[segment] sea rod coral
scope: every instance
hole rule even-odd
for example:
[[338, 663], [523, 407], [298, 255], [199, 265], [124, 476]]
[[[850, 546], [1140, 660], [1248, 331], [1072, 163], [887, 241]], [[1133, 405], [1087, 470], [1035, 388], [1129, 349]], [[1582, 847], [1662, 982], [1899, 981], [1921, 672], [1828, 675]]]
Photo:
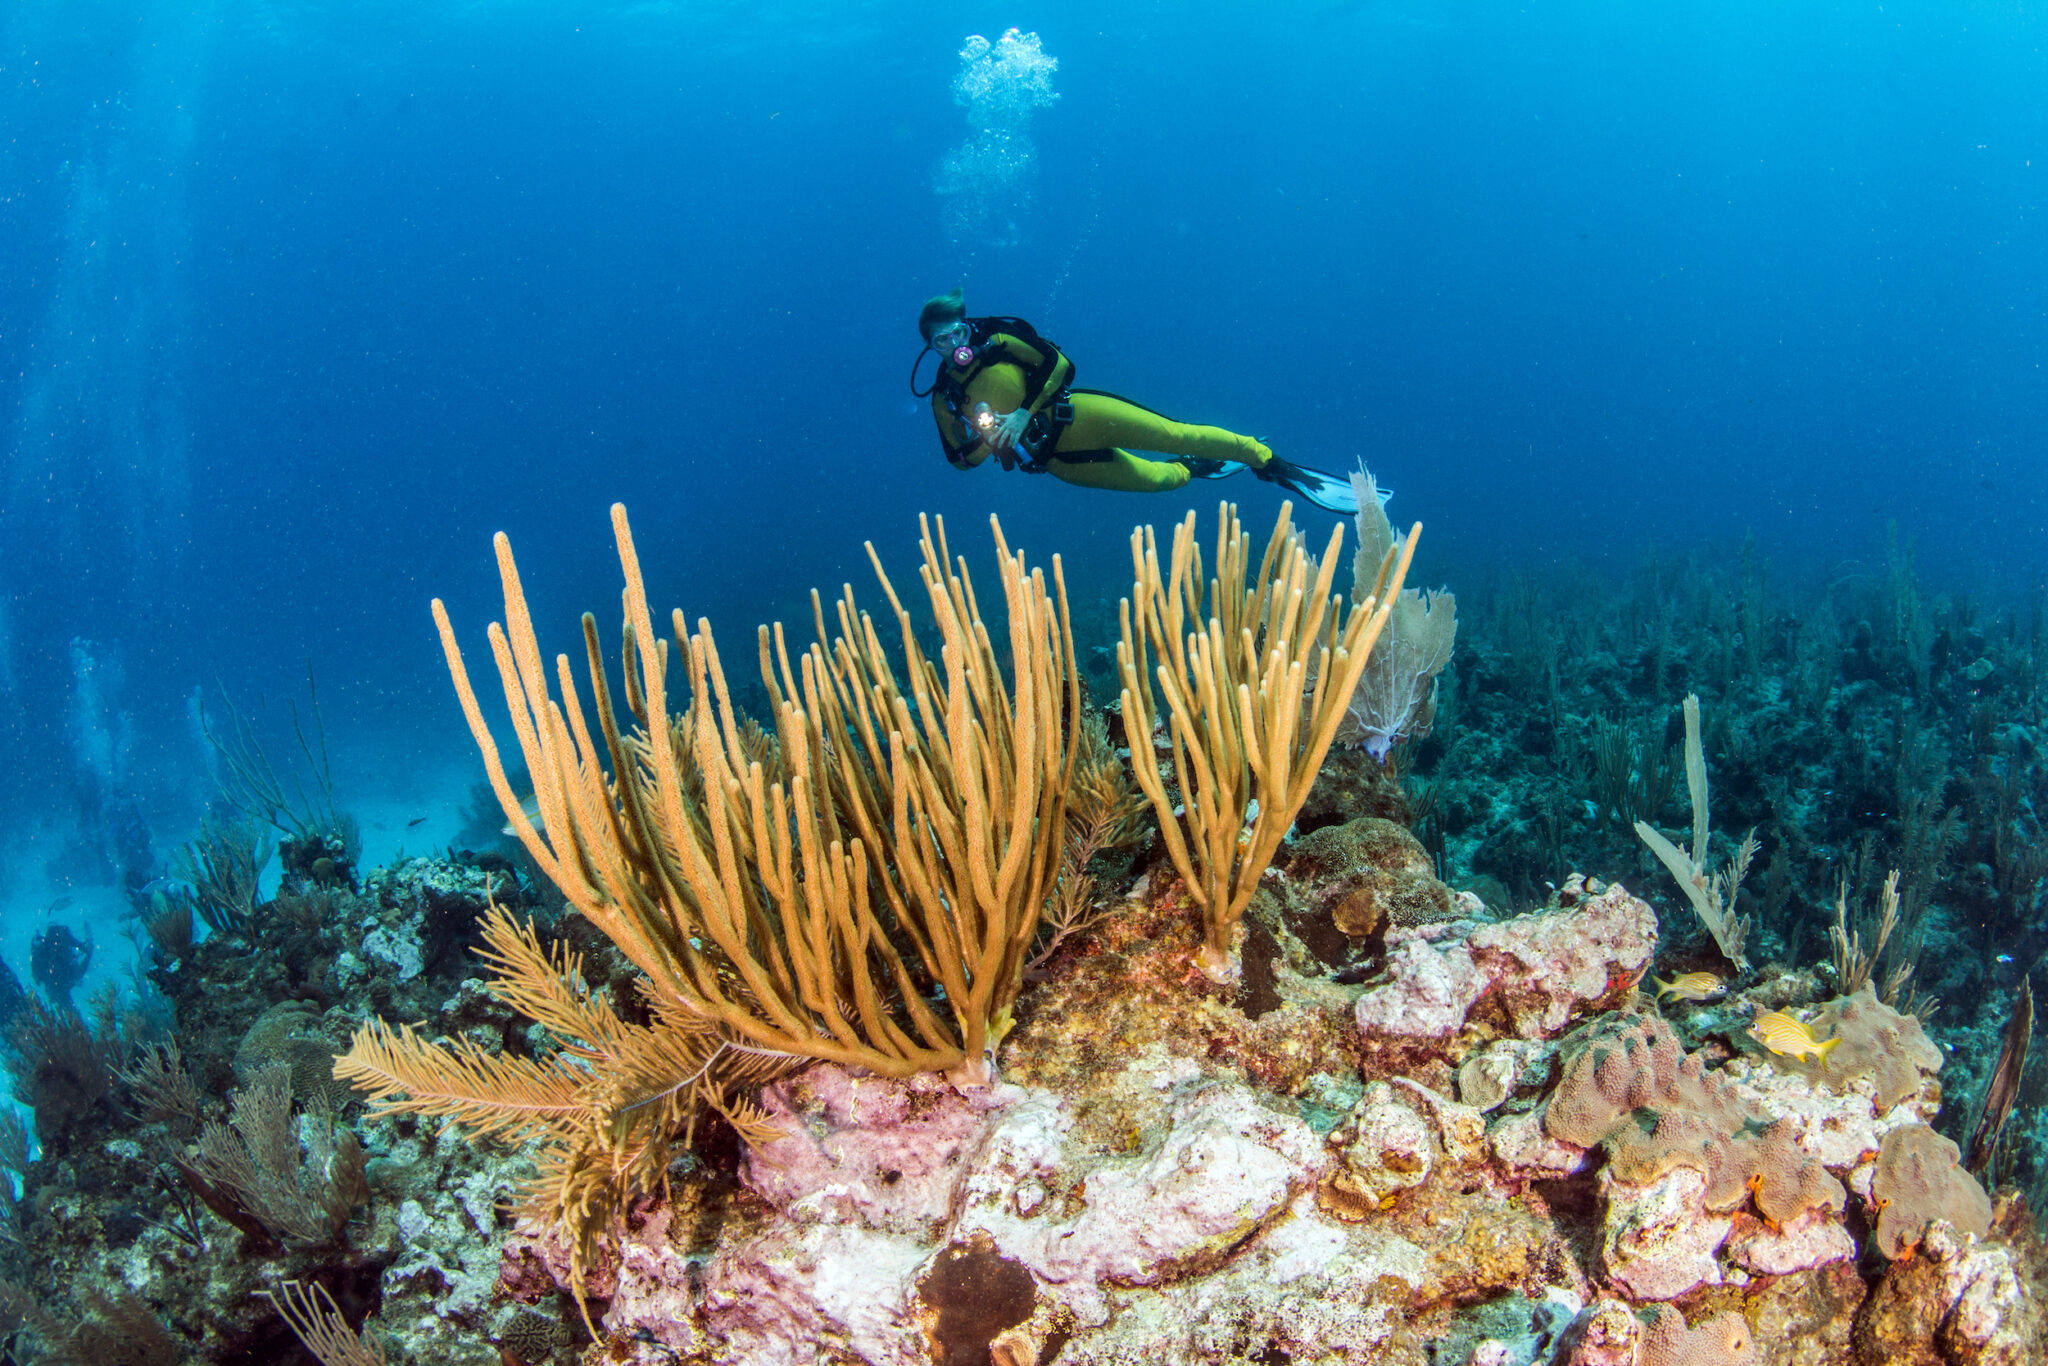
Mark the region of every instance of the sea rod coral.
[[[1025, 954], [1062, 858], [1067, 787], [1078, 740], [1079, 692], [1057, 558], [1052, 588], [996, 535], [1012, 665], [1005, 677], [963, 565], [953, 568], [941, 525], [924, 529], [922, 578], [944, 645], [938, 662], [925, 655], [906, 609], [868, 547], [903, 639], [901, 678], [849, 589], [838, 606], [840, 635], [828, 638], [822, 605], [812, 597], [818, 640], [793, 663], [780, 629], [759, 632], [760, 674], [774, 706], [773, 744], [758, 754], [744, 741], [708, 621], [690, 632], [676, 609], [673, 657], [687, 669], [688, 710], [670, 714], [670, 647], [656, 635], [625, 509], [615, 504], [612, 516], [626, 582], [625, 701], [639, 729], [624, 731], [614, 706], [594, 617], [583, 621], [601, 749], [584, 716], [566, 656], [556, 658], [563, 698], [553, 698], [508, 541], [496, 541], [509, 622], [490, 636], [539, 805], [539, 827], [522, 810], [471, 685], [444, 608], [434, 606], [451, 670], [495, 789], [520, 840], [572, 904], [613, 940], [665, 998], [716, 1022], [747, 1047], [864, 1066], [888, 1076], [951, 1070], [964, 1082], [988, 1080], [987, 1054], [1005, 1033]], [[927, 1003], [926, 986], [943, 988], [943, 1006]]]
[[1256, 572], [1249, 566], [1250, 536], [1241, 529], [1234, 505], [1219, 507], [1215, 575], [1205, 582], [1192, 511], [1175, 529], [1169, 565], [1163, 571], [1155, 532], [1148, 525], [1132, 533], [1135, 588], [1120, 607], [1122, 708], [1129, 733], [1149, 738], [1158, 714], [1154, 688], [1166, 698], [1177, 806], [1154, 763], [1138, 761], [1133, 770], [1156, 812], [1166, 848], [1204, 916], [1206, 931], [1199, 964], [1216, 981], [1233, 979], [1233, 934], [1273, 856], [1309, 795], [1371, 653], [1385, 628], [1420, 536], [1417, 523], [1398, 552], [1390, 547], [1371, 580], [1372, 590], [1345, 603], [1330, 590], [1342, 542], [1342, 526], [1334, 527], [1322, 558], [1310, 555], [1283, 507]]

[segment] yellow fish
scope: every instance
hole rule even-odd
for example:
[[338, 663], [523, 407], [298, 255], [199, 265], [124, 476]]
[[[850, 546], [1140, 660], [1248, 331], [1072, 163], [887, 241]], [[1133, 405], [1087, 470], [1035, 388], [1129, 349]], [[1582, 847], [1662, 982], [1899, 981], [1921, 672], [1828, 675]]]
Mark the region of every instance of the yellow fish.
[[1841, 1041], [1839, 1034], [1824, 1040], [1818, 1039], [1809, 1025], [1782, 1011], [1775, 1011], [1756, 1017], [1749, 1033], [1773, 1053], [1801, 1059], [1811, 1056], [1825, 1069], [1828, 1055]]
[[1658, 997], [1674, 996], [1682, 1000], [1697, 1002], [1707, 1000], [1723, 991], [1723, 981], [1716, 974], [1704, 971], [1697, 971], [1681, 975], [1668, 982], [1662, 979], [1652, 978], [1653, 983], [1659, 988]]

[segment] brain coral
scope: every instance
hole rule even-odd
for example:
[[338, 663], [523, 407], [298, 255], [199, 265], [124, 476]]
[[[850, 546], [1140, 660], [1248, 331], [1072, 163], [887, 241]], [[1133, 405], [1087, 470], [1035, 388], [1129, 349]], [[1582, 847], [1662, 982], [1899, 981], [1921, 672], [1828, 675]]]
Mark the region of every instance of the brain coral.
[[302, 1102], [323, 1099], [338, 1109], [353, 1097], [348, 1084], [334, 1080], [333, 1067], [337, 1048], [324, 1031], [320, 1008], [303, 1001], [284, 1001], [267, 1009], [250, 1027], [238, 1045], [232, 1064], [238, 1083], [248, 1085], [268, 1066], [281, 1063], [289, 1067], [292, 1095]]
[[1926, 1125], [1909, 1125], [1891, 1131], [1883, 1140], [1872, 1184], [1872, 1195], [1879, 1211], [1875, 1240], [1885, 1257], [1896, 1260], [1918, 1245], [1933, 1219], [1947, 1219], [1958, 1231], [1982, 1237], [1989, 1233], [1991, 1202], [1978, 1181], [1958, 1166], [1959, 1148]]
[[1875, 1100], [1880, 1114], [1917, 1094], [1922, 1085], [1923, 1075], [1938, 1072], [1944, 1060], [1941, 1050], [1928, 1039], [1916, 1017], [1904, 1015], [1877, 1000], [1873, 987], [1866, 985], [1855, 994], [1827, 1002], [1810, 1022], [1817, 1038], [1841, 1037], [1825, 1064], [1773, 1054], [1768, 1058], [1771, 1066], [1840, 1092], [1843, 1082], [1860, 1077], [1871, 1077], [1876, 1091]]
[[1660, 1306], [1642, 1341], [1638, 1358], [1639, 1366], [1745, 1366], [1758, 1360], [1755, 1337], [1741, 1313], [1723, 1312], [1689, 1329], [1683, 1316], [1672, 1308]]
[[1657, 1016], [1608, 1016], [1585, 1027], [1565, 1042], [1563, 1075], [1544, 1113], [1543, 1126], [1552, 1137], [1580, 1147], [1604, 1146], [1614, 1178], [1637, 1187], [1651, 1184], [1681, 1165], [1706, 1174], [1705, 1206], [1716, 1213], [1734, 1210], [1753, 1194], [1760, 1215], [1773, 1224], [1785, 1224], [1805, 1211], [1824, 1207], [1839, 1212], [1846, 1198], [1841, 1184], [1821, 1165], [1800, 1151], [1791, 1130], [1742, 1097], [1725, 1077], [1706, 1071], [1701, 1054], [1685, 1055], [1668, 1022]]

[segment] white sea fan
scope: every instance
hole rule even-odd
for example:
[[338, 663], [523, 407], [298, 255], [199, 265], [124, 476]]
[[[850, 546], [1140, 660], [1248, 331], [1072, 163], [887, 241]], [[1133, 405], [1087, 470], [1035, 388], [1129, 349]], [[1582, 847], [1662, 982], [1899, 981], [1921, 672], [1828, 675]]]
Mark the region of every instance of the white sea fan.
[[[1360, 745], [1383, 763], [1398, 740], [1425, 738], [1434, 722], [1437, 678], [1452, 656], [1456, 638], [1455, 597], [1448, 591], [1410, 589], [1401, 591], [1349, 704], [1348, 717], [1337, 736], [1341, 742]], [[1382, 560], [1390, 549], [1398, 554], [1405, 540], [1392, 529], [1371, 473], [1361, 470], [1351, 476], [1360, 511], [1356, 518], [1359, 540], [1354, 560], [1354, 596], [1359, 599], [1371, 592]]]

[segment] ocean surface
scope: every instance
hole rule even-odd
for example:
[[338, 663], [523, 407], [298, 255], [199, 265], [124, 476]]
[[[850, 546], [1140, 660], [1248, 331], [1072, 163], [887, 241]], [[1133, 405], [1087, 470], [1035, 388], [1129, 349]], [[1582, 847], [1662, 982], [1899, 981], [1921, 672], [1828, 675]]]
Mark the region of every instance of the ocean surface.
[[165, 872], [214, 789], [217, 760], [200, 729], [239, 709], [280, 765], [300, 758], [293, 711], [314, 747], [312, 677], [338, 801], [362, 820], [366, 865], [454, 840], [478, 769], [427, 612], [443, 596], [478, 667], [499, 602], [490, 534], [510, 533], [546, 646], [579, 651], [578, 612], [614, 629], [618, 579], [606, 508], [629, 505], [655, 603], [712, 619], [736, 673], [748, 673], [758, 621], [809, 622], [808, 591], [849, 581], [876, 602], [863, 542], [912, 582], [919, 512], [944, 514], [956, 547], [986, 572], [989, 514], [1039, 563], [1060, 552], [1077, 602], [1127, 593], [1129, 530], [1231, 497], [1262, 527], [1282, 495], [1248, 478], [1148, 499], [942, 462], [927, 408], [906, 389], [924, 297], [963, 284], [971, 312], [1025, 315], [1073, 356], [1082, 382], [1260, 437], [1294, 461], [1340, 471], [1364, 461], [1426, 531], [1416, 577], [1475, 603], [1485, 583], [1570, 562], [1617, 575], [1650, 556], [1727, 561], [1746, 537], [1784, 583], [1880, 573], [1894, 523], [1929, 589], [2001, 603], [2025, 597], [2048, 569], [2048, 13], [2020, 3], [898, 3], [7, 0], [0, 25], [0, 951], [26, 981], [28, 938], [58, 920], [96, 941], [95, 977], [126, 976], [124, 875]]

